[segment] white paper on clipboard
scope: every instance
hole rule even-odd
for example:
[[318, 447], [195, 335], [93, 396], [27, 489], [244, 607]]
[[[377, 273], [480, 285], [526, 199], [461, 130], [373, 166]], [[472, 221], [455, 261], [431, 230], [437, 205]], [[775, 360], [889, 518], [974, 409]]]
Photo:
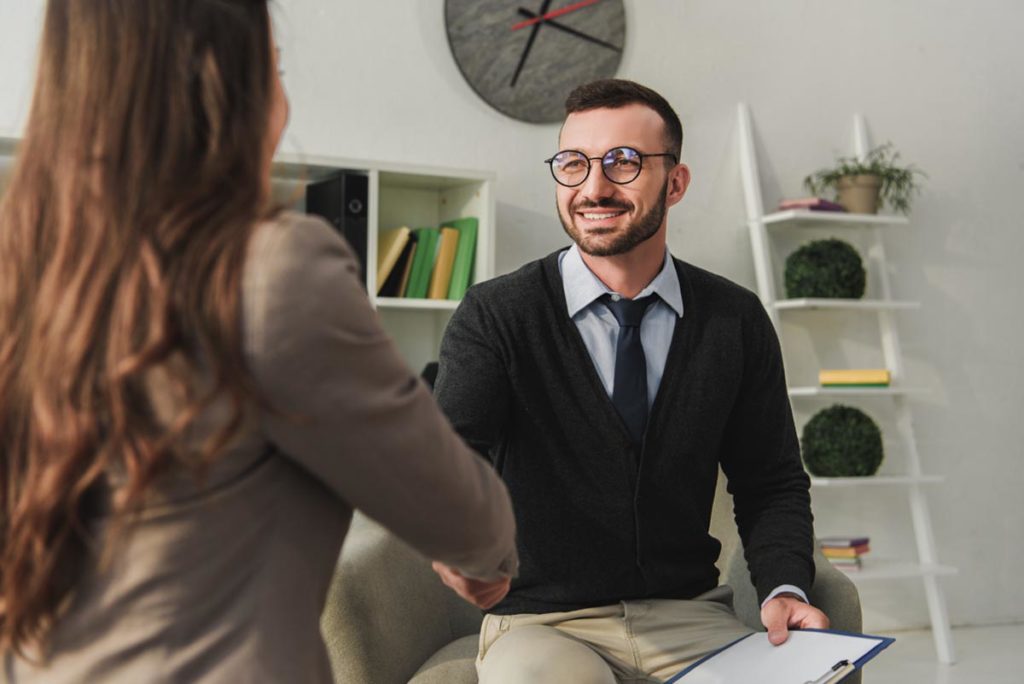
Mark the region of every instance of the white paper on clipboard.
[[803, 684], [818, 679], [839, 662], [845, 660], [860, 666], [890, 644], [893, 638], [820, 630], [790, 631], [788, 640], [780, 646], [774, 646], [768, 640], [767, 633], [760, 632], [749, 635], [687, 668], [667, 682], [682, 684], [734, 684], [742, 682], [756, 682], [760, 684]]

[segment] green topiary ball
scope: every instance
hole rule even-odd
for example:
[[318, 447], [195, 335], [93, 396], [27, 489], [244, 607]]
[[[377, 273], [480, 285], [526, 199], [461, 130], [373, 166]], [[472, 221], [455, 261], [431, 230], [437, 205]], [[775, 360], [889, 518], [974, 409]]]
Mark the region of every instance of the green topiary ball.
[[802, 438], [802, 454], [807, 470], [813, 475], [823, 477], [869, 476], [876, 473], [883, 459], [883, 449], [881, 433], [877, 425], [867, 414], [856, 408], [840, 405], [833, 405], [815, 414], [804, 427]]
[[852, 246], [841, 240], [835, 238], [813, 241], [799, 248], [786, 259], [784, 279], [788, 298], [860, 298], [865, 294], [866, 274], [860, 255]]

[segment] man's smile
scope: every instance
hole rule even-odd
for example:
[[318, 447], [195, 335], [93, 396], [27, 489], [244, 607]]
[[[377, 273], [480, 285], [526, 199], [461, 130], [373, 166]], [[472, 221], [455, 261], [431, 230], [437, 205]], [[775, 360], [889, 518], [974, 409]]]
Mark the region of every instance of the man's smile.
[[579, 212], [585, 219], [597, 221], [607, 219], [615, 218], [626, 213], [625, 211], [606, 211], [598, 212], [591, 211], [587, 212]]

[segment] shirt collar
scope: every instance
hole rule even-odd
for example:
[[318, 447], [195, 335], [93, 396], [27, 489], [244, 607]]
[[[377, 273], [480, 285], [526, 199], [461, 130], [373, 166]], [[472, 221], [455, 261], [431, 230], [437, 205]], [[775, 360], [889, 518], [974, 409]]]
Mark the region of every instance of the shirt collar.
[[[562, 256], [560, 263], [564, 292], [569, 316], [573, 317], [603, 295], [612, 292], [586, 265], [580, 254], [577, 246], [573, 244]], [[655, 293], [681, 317], [683, 316], [683, 304], [678, 276], [669, 252], [666, 247], [663, 266], [659, 273], [636, 297], [640, 297]]]

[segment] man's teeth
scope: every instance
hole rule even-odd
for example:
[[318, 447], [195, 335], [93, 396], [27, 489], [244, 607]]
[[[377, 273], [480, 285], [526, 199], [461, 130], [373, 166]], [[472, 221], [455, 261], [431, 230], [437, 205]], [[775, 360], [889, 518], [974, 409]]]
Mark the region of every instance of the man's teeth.
[[619, 211], [621, 212], [607, 213], [593, 213], [583, 212], [583, 217], [589, 220], [599, 220], [616, 217], [626, 212]]

